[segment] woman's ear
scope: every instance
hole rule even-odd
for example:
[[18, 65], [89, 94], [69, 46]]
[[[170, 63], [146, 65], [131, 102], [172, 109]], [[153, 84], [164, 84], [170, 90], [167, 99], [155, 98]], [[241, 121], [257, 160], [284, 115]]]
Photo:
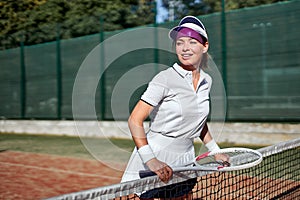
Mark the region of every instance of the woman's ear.
[[209, 48], [209, 43], [208, 42], [204, 42], [206, 43], [202, 46], [205, 47], [203, 49], [203, 53], [207, 53]]

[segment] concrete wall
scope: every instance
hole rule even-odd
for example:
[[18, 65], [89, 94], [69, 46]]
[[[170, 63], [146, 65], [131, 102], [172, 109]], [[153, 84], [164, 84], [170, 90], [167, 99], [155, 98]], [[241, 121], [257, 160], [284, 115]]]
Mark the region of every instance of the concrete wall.
[[[104, 137], [131, 138], [129, 130], [125, 121], [57, 121], [35, 120], [0, 120], [0, 133], [14, 133], [37, 134], [62, 135], [92, 137]], [[265, 123], [210, 123], [209, 127], [217, 142], [230, 142], [240, 144], [250, 144], [269, 145], [297, 138], [300, 138], [300, 124]], [[148, 123], [145, 123], [145, 129], [148, 129]]]

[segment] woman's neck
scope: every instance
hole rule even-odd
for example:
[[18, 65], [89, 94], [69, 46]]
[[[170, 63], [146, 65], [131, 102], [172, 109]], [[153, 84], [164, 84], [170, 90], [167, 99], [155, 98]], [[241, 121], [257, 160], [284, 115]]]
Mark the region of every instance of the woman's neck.
[[195, 67], [192, 65], [182, 65], [180, 66], [184, 69], [192, 72], [192, 78], [194, 90], [196, 91], [198, 84], [198, 83], [200, 79], [200, 67]]
[[192, 71], [192, 77], [194, 89], [196, 91], [198, 84], [198, 83], [200, 79], [200, 74], [199, 70], [196, 70]]
[[192, 65], [185, 65], [181, 64], [180, 66], [184, 69], [188, 71], [192, 71], [195, 72], [193, 71], [200, 72], [200, 68]]

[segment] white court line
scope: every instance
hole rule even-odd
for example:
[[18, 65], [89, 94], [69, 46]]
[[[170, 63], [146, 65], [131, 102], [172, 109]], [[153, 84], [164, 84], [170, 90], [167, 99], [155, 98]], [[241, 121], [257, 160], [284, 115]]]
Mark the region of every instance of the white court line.
[[11, 166], [15, 166], [27, 168], [42, 170], [54, 172], [56, 172], [68, 174], [74, 174], [82, 176], [96, 177], [100, 177], [104, 178], [113, 179], [119, 180], [120, 178], [110, 176], [94, 174], [79, 172], [68, 170], [64, 170], [52, 168], [47, 168], [34, 166], [21, 164], [12, 163], [4, 162], [0, 162], [0, 164]]

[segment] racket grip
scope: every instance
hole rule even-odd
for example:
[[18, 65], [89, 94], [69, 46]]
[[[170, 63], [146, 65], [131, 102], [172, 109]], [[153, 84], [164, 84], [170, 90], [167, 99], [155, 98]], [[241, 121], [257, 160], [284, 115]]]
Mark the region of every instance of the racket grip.
[[140, 178], [143, 178], [156, 175], [156, 173], [152, 171], [148, 170], [142, 170], [138, 172], [140, 173], [139, 174]]

